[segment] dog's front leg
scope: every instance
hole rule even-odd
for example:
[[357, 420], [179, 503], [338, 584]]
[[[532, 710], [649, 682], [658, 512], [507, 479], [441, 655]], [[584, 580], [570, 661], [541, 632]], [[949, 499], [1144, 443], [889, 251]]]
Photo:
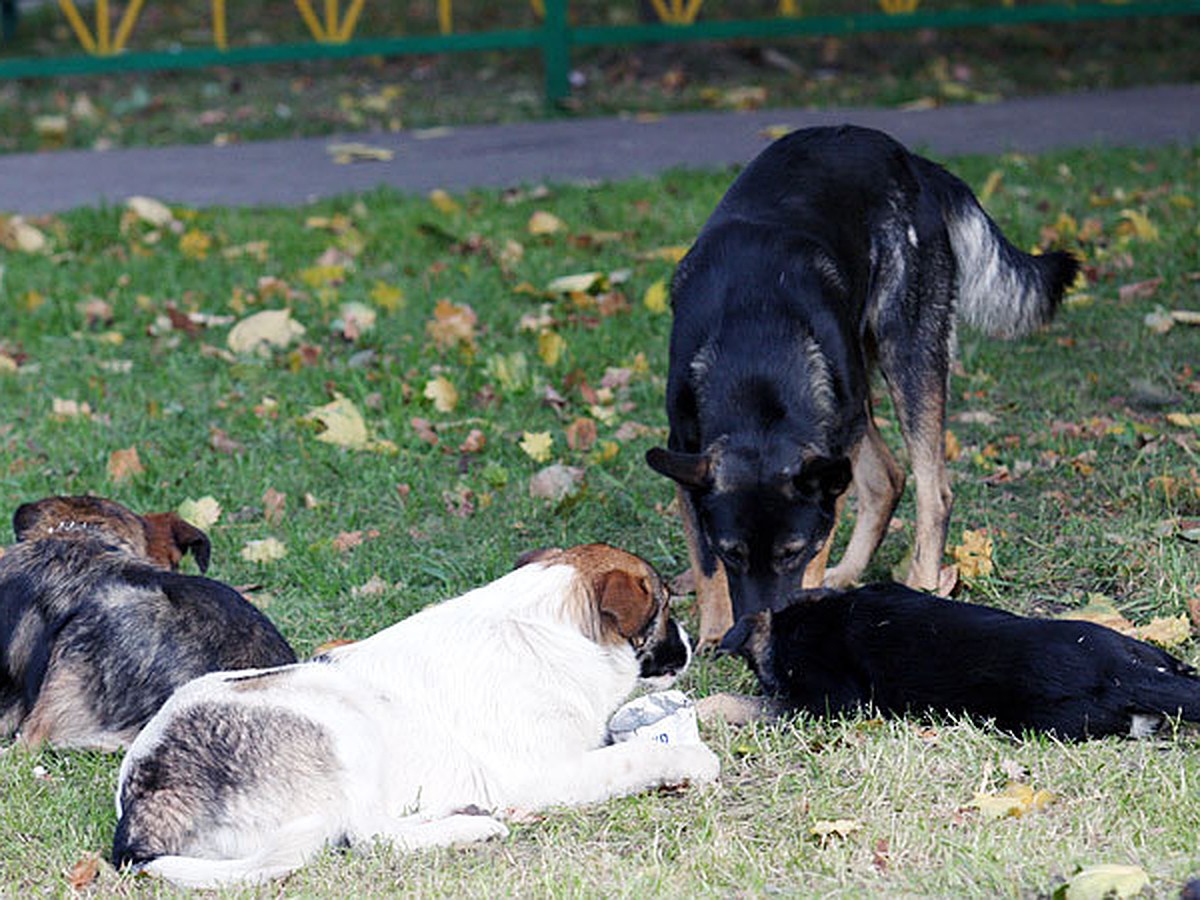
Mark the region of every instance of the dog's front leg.
[[383, 821], [372, 830], [373, 835], [391, 841], [400, 849], [411, 851], [428, 848], [466, 844], [507, 836], [508, 828], [503, 822], [486, 814], [459, 813], [439, 818], [421, 819], [418, 815]]
[[692, 573], [694, 578], [699, 616], [699, 637], [697, 649], [701, 651], [711, 650], [718, 646], [723, 636], [733, 625], [732, 603], [724, 568], [720, 560], [713, 557], [713, 574], [705, 574], [702, 548], [700, 542], [704, 540], [693, 504], [686, 490], [678, 486], [676, 491], [687, 542]]
[[719, 774], [719, 761], [715, 753], [702, 743], [673, 745], [632, 740], [589, 751], [539, 771], [536, 777], [519, 786], [513, 798], [513, 808], [525, 812], [533, 812], [555, 806], [579, 806], [635, 794], [661, 787], [704, 784], [714, 782]]
[[[896, 462], [875, 425], [868, 405], [866, 432], [853, 453], [853, 487], [857, 502], [856, 518], [851, 538], [839, 563], [825, 574], [823, 585], [833, 588], [844, 588], [858, 581], [885, 534], [893, 513], [903, 492], [905, 481], [903, 469]], [[819, 583], [810, 584], [806, 576], [805, 587], [819, 587]]]

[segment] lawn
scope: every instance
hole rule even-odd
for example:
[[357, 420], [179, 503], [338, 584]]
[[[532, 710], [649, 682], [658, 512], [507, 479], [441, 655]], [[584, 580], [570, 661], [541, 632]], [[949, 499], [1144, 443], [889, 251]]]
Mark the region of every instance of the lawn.
[[[541, 186], [425, 198], [378, 191], [295, 209], [208, 210], [111, 207], [4, 225], [0, 275], [0, 475], [5, 510], [46, 494], [95, 491], [147, 512], [213, 498], [213, 576], [243, 588], [305, 655], [327, 640], [361, 637], [424, 605], [499, 576], [528, 548], [603, 539], [641, 553], [672, 578], [687, 567], [670, 485], [643, 465], [644, 450], [665, 440], [663, 394], [670, 315], [660, 302], [673, 265], [730, 181], [729, 171], [582, 187]], [[724, 765], [718, 787], [639, 797], [520, 823], [504, 842], [404, 857], [380, 848], [326, 855], [270, 892], [481, 896], [910, 895], [1048, 895], [1083, 867], [1109, 863], [1141, 868], [1154, 896], [1171, 896], [1200, 869], [1200, 746], [1191, 728], [1148, 742], [1109, 740], [1082, 745], [998, 736], [980, 722], [879, 721], [863, 716], [704, 732]], [[963, 333], [951, 391], [952, 548], [986, 537], [992, 570], [964, 563], [959, 598], [1049, 616], [1107, 602], [1136, 626], [1200, 616], [1200, 329], [1171, 311], [1200, 309], [1199, 147], [1144, 151], [1092, 151], [952, 160], [1020, 246], [1067, 246], [1085, 257], [1088, 279], [1049, 328], [1012, 344]], [[117, 756], [49, 751], [0, 755], [0, 895], [67, 894], [72, 867], [89, 895], [156, 894], [155, 884], [85, 864], [111, 842]], [[285, 310], [304, 331], [261, 353], [230, 349], [233, 325], [265, 310]], [[752, 687], [736, 660], [700, 658], [683, 682], [695, 694]], [[1053, 793], [1053, 802], [1019, 817], [989, 817], [987, 799], [1012, 782]], [[868, 575], [880, 579], [900, 565], [913, 530], [909, 496]], [[530, 495], [531, 480], [553, 463], [574, 467], [575, 487], [559, 500]], [[352, 403], [367, 430], [348, 435], [328, 405]], [[880, 402], [881, 429], [894, 448], [901, 445], [889, 406]], [[1197, 642], [1177, 634], [1172, 650], [1196, 664]], [[691, 598], [678, 598], [678, 610], [694, 630]]]

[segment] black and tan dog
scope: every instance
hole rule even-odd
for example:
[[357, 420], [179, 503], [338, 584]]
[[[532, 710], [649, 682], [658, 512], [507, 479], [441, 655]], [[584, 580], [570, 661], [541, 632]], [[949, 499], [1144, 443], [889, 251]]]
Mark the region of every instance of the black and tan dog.
[[1030, 619], [993, 608], [936, 597], [895, 584], [876, 584], [850, 591], [814, 590], [784, 609], [756, 613], [741, 619], [726, 635], [721, 649], [742, 655], [755, 673], [765, 694], [784, 708], [823, 716], [873, 707], [885, 715], [924, 714], [966, 714], [1014, 734], [1035, 730], [1074, 740], [1111, 735], [1144, 736], [1154, 732], [1169, 716], [1200, 722], [1200, 678], [1191, 667], [1162, 650], [1087, 621]]
[[[1050, 318], [1078, 268], [1066, 252], [1031, 257], [1008, 242], [962, 180], [877, 131], [845, 126], [799, 130], [771, 144], [737, 177], [679, 266], [672, 284], [673, 325], [666, 401], [670, 427], [668, 448], [648, 451], [649, 466], [678, 483], [699, 601], [701, 644], [715, 643], [739, 615], [786, 604], [803, 586], [846, 586], [859, 578], [885, 531], [906, 479], [872, 422], [869, 375], [878, 367], [890, 389], [915, 478], [917, 514], [909, 585], [929, 589], [936, 587], [951, 501], [944, 461], [944, 424], [947, 387], [957, 316], [995, 336], [1024, 335]], [[823, 572], [841, 498], [852, 479], [858, 500], [855, 529], [839, 565]]]
[[18, 744], [115, 749], [128, 745], [177, 686], [208, 671], [283, 664], [296, 661], [292, 649], [265, 616], [235, 590], [214, 580], [173, 571], [184, 554], [190, 550], [202, 572], [207, 569], [211, 544], [204, 533], [172, 513], [138, 515], [112, 500], [86, 496], [49, 498], [20, 506], [12, 520], [17, 542], [0, 557], [0, 739], [17, 734]]

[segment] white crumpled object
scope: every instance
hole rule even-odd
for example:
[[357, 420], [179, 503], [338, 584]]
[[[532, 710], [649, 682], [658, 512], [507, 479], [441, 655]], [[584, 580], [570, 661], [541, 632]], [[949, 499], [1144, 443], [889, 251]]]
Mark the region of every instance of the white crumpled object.
[[643, 695], [627, 702], [614, 713], [609, 722], [609, 739], [613, 743], [635, 740], [674, 745], [700, 743], [696, 709], [691, 700], [680, 690], [670, 690]]

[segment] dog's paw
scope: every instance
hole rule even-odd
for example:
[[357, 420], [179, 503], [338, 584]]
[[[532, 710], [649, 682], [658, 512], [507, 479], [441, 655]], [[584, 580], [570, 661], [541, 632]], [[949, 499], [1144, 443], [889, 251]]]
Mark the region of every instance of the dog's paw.
[[672, 764], [663, 780], [663, 787], [708, 784], [716, 781], [720, 772], [719, 758], [712, 750], [702, 743], [677, 746], [674, 750]]

